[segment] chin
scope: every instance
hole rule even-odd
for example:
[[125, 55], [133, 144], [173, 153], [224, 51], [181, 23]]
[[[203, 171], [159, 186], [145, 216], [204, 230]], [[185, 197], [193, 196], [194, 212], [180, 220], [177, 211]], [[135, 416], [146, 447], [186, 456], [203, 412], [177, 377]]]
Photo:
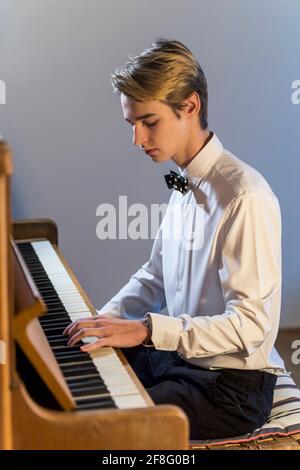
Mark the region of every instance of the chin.
[[171, 158], [171, 157], [159, 155], [157, 155], [152, 157], [152, 160], [157, 163], [162, 163], [170, 160]]
[[157, 163], [161, 163], [160, 162], [164, 161], [161, 157], [157, 156], [152, 156], [151, 158], [153, 159], [151, 160]]

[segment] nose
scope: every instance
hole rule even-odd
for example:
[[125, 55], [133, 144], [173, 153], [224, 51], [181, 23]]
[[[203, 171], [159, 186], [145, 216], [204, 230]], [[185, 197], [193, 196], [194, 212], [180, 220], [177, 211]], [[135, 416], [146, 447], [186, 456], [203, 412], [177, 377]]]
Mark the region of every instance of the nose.
[[133, 126], [133, 144], [137, 146], [145, 146], [147, 138], [146, 134], [145, 129], [141, 128], [142, 127], [138, 128], [135, 126]]

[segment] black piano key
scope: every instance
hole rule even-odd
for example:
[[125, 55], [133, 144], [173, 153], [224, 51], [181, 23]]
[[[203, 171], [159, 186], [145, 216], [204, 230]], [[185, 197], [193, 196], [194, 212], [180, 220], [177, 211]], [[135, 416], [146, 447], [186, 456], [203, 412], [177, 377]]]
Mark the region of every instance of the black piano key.
[[67, 346], [68, 340], [68, 338], [66, 337], [55, 337], [51, 338], [47, 338], [50, 345], [53, 346]]
[[50, 288], [49, 285], [45, 287], [39, 289], [41, 293], [43, 296], [50, 295], [57, 295], [55, 296], [60, 297], [56, 294], [57, 293], [52, 291], [54, 290]]
[[42, 294], [44, 302], [48, 304], [47, 305], [51, 303], [49, 302], [55, 302], [62, 305], [61, 299], [57, 297], [55, 297], [49, 294], [44, 295], [41, 291], [40, 291]]
[[104, 393], [103, 396], [95, 397], [92, 396], [88, 397], [83, 397], [76, 399], [75, 400], [76, 404], [80, 406], [86, 404], [91, 404], [96, 402], [100, 404], [101, 402], [105, 407], [105, 405], [110, 403], [114, 403], [111, 397], [109, 396], [104, 396]]
[[70, 387], [70, 390], [75, 392], [79, 390], [86, 389], [86, 390], [93, 389], [97, 388], [106, 389], [106, 387], [103, 380], [101, 384], [98, 380], [91, 379], [87, 379], [85, 380], [80, 380], [76, 382], [71, 383], [69, 387]]
[[[41, 323], [41, 324], [44, 330], [47, 328], [53, 327], [58, 328], [60, 327], [64, 329], [63, 330], [69, 326], [71, 324], [70, 321], [68, 321], [64, 319], [55, 319], [55, 318], [50, 320], [42, 322]], [[64, 335], [63, 335], [63, 336], [67, 337]]]
[[43, 299], [47, 305], [52, 306], [53, 304], [58, 305], [63, 305], [60, 298], [58, 296], [57, 298], [43, 297]]
[[60, 340], [58, 341], [64, 341], [64, 345], [65, 343], [67, 346], [68, 341], [68, 337], [67, 337], [64, 335], [60, 334], [56, 334], [49, 332], [47, 335], [45, 332], [45, 335], [49, 341], [49, 342], [54, 341]]
[[113, 400], [111, 399], [112, 400], [102, 401], [92, 401], [88, 403], [76, 403], [77, 405], [77, 409], [80, 410], [85, 410], [104, 409], [117, 408]]
[[[56, 298], [58, 300], [60, 299], [58, 294], [48, 287], [50, 286], [48, 285], [44, 287], [39, 287], [39, 290], [43, 296], [43, 298]], [[40, 282], [36, 282], [37, 286], [39, 283]]]
[[41, 323], [43, 326], [44, 330], [48, 329], [48, 331], [52, 331], [55, 328], [59, 328], [61, 329], [61, 333], [63, 333], [65, 328], [69, 325], [71, 324], [70, 319], [66, 318], [45, 318]]
[[103, 402], [106, 402], [111, 400], [111, 397], [108, 391], [104, 392], [98, 392], [97, 394], [95, 391], [93, 395], [93, 393], [80, 395], [75, 397], [75, 401], [77, 405], [79, 405], [83, 403], [90, 403], [95, 401], [95, 400]]
[[61, 326], [55, 327], [51, 327], [47, 326], [43, 328], [43, 329], [47, 337], [50, 336], [52, 336], [54, 334], [61, 334], [63, 336], [62, 334], [65, 328], [66, 327]]
[[92, 360], [89, 355], [82, 351], [78, 348], [76, 348], [76, 344], [74, 347], [70, 346], [69, 346], [63, 350], [59, 351], [55, 351], [55, 356], [58, 358], [63, 358], [65, 357], [66, 359], [74, 357], [75, 358], [80, 357], [85, 358], [89, 358], [92, 363]]
[[66, 318], [47, 318], [43, 319], [40, 319], [40, 322], [43, 327], [52, 326], [64, 326], [66, 327], [71, 324], [70, 320]]
[[65, 315], [67, 314], [61, 313], [53, 313], [45, 315], [44, 315], [40, 317], [40, 320], [47, 321], [55, 321], [68, 319], [68, 320], [70, 324], [72, 323], [70, 319]]
[[76, 376], [80, 375], [82, 377], [85, 375], [89, 375], [97, 372], [95, 368], [88, 365], [85, 367], [79, 366], [75, 366], [65, 367], [63, 370], [63, 374], [65, 378]]
[[51, 346], [51, 348], [54, 352], [57, 349], [62, 347], [67, 346], [67, 343], [61, 342], [63, 341], [55, 340], [53, 341], [48, 341], [50, 346]]
[[62, 366], [60, 367], [64, 367], [67, 365], [78, 365], [82, 363], [87, 364], [85, 363], [90, 363], [91, 365], [95, 365], [91, 359], [88, 355], [82, 356], [78, 356], [75, 352], [71, 354], [65, 354], [67, 355], [61, 354], [57, 354], [55, 351], [55, 355], [57, 362]]
[[55, 355], [60, 352], [70, 351], [68, 352], [76, 351], [80, 351], [80, 346], [74, 345], [76, 346], [57, 346], [52, 348], [54, 352]]
[[75, 362], [79, 364], [80, 362], [80, 365], [83, 361], [85, 363], [89, 362], [90, 364], [94, 364], [91, 358], [87, 355], [83, 353], [79, 354], [80, 353], [72, 353], [74, 354], [56, 355], [56, 358], [59, 363], [62, 367], [66, 364]]
[[[83, 380], [83, 376], [77, 373], [77, 376], [75, 372], [74, 375], [68, 376], [70, 377], [65, 377], [66, 382], [69, 384], [77, 383], [78, 382], [82, 380]], [[99, 379], [99, 374], [96, 370], [96, 372], [92, 372], [88, 374], [85, 374], [84, 379]]]
[[43, 316], [40, 317], [40, 319], [41, 323], [45, 323], [45, 324], [49, 323], [49, 324], [57, 322], [68, 322], [70, 325], [72, 322], [68, 316], [67, 314], [62, 313], [60, 314], [50, 314]]
[[48, 308], [47, 315], [62, 314], [67, 315], [67, 312], [65, 308], [63, 307], [57, 308], [57, 307], [55, 308]]
[[45, 331], [46, 329], [47, 328], [43, 328], [44, 332], [46, 336], [49, 340], [58, 339], [64, 340], [62, 339], [68, 340], [68, 338], [67, 336], [63, 334], [64, 329], [62, 326], [61, 329], [58, 331], [50, 330], [50, 328], [49, 327], [49, 331]]
[[108, 396], [108, 392], [106, 387], [105, 386], [101, 387], [99, 386], [95, 386], [97, 387], [82, 387], [75, 390], [72, 390], [72, 393], [73, 397], [77, 398], [80, 397], [86, 397], [94, 395], [104, 395]]

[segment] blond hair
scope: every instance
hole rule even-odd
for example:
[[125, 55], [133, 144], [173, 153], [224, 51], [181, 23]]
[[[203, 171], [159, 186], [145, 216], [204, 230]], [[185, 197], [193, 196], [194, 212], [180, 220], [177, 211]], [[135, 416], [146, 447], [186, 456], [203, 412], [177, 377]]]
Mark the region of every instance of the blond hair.
[[207, 106], [208, 102], [206, 78], [197, 60], [188, 48], [179, 41], [162, 39], [158, 39], [151, 47], [135, 57], [130, 57], [124, 67], [118, 69], [112, 74], [111, 79], [114, 91], [119, 94], [123, 94], [137, 101], [142, 102], [156, 100], [160, 101], [167, 105], [173, 110], [177, 117], [180, 117], [179, 111], [184, 108], [183, 102], [194, 92], [198, 93], [201, 103], [201, 108], [199, 114], [199, 119], [201, 128], [206, 129], [208, 125], [207, 120]]

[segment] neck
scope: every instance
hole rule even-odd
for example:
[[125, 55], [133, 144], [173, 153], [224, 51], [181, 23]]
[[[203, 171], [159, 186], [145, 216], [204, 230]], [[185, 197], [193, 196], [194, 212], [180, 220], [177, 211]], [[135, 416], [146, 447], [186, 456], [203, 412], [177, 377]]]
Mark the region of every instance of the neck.
[[182, 169], [186, 168], [188, 165], [194, 158], [204, 147], [210, 139], [210, 133], [209, 129], [204, 129], [206, 130], [201, 129], [199, 133], [198, 129], [194, 136], [189, 136], [188, 142], [185, 148], [182, 152], [181, 155], [175, 156], [171, 159]]

